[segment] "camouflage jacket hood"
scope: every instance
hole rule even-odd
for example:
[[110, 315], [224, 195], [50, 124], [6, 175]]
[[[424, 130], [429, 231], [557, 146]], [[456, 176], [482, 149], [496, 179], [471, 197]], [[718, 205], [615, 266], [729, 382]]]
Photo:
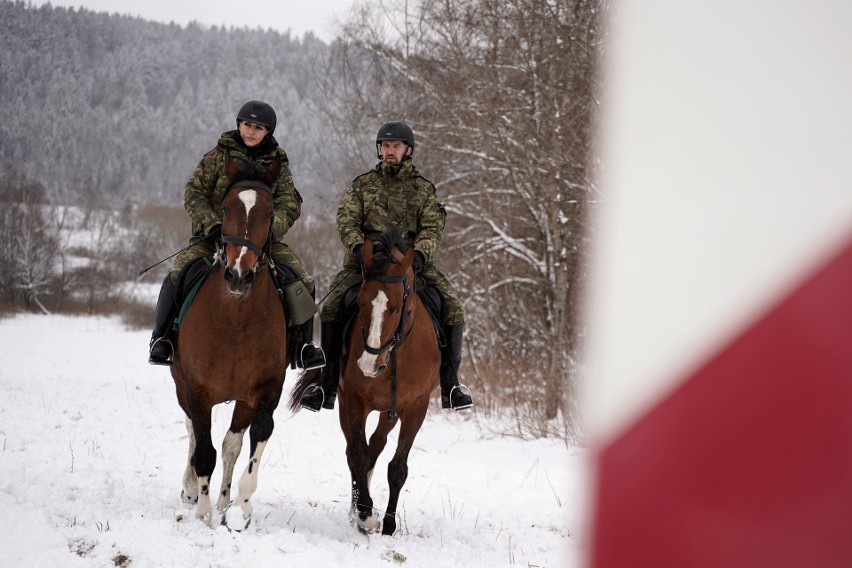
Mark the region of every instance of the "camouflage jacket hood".
[[422, 252], [429, 263], [439, 245], [444, 230], [446, 213], [437, 198], [434, 185], [417, 171], [411, 160], [407, 159], [397, 167], [381, 162], [373, 169], [356, 178], [343, 197], [337, 213], [337, 227], [340, 238], [350, 252], [355, 245], [363, 243], [366, 238], [375, 238], [382, 233], [388, 223], [396, 224], [400, 229], [407, 244]]
[[193, 235], [200, 236], [207, 234], [213, 226], [221, 223], [222, 215], [221, 203], [227, 189], [234, 181], [226, 173], [226, 160], [233, 160], [238, 166], [244, 179], [253, 177], [251, 172], [268, 169], [274, 165], [276, 173], [271, 184], [274, 200], [273, 241], [279, 241], [300, 216], [302, 199], [295, 187], [286, 153], [272, 137], [254, 149], [248, 149], [242, 144], [237, 129], [222, 134], [216, 147], [207, 152], [196, 167], [185, 187], [184, 205], [192, 220]]

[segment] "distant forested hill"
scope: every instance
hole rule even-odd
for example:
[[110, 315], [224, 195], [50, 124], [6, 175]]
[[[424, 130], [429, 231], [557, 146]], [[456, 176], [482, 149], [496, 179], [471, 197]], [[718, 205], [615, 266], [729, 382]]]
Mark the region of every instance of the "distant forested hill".
[[115, 206], [164, 199], [177, 204], [182, 199], [184, 182], [204, 152], [213, 147], [221, 131], [235, 128], [234, 117], [241, 104], [252, 97], [269, 102], [279, 114], [276, 137], [289, 154], [298, 187], [308, 196], [328, 190], [328, 181], [322, 179], [323, 161], [334, 157], [327, 152], [310, 152], [323, 126], [306, 103], [315, 96], [311, 70], [314, 61], [325, 56], [329, 47], [310, 33], [301, 39], [271, 31], [162, 24], [129, 17], [45, 5], [37, 8], [23, 1], [0, 1], [0, 176], [22, 176], [44, 187], [49, 198], [66, 203], [101, 197]]

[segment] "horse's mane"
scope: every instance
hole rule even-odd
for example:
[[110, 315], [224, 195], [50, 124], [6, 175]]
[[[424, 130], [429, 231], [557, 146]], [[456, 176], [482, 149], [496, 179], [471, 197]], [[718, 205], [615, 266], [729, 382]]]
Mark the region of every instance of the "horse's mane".
[[375, 271], [384, 272], [388, 262], [393, 258], [392, 253], [395, 248], [405, 255], [409, 245], [404, 241], [399, 227], [394, 224], [389, 224], [380, 236], [374, 246], [374, 251], [373, 258], [376, 264]]

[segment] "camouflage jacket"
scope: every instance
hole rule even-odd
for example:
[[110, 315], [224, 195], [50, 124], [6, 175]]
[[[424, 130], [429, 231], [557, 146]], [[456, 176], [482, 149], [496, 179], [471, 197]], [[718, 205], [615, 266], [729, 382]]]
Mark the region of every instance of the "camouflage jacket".
[[223, 197], [231, 182], [226, 172], [226, 160], [230, 157], [242, 170], [259, 167], [269, 167], [278, 160], [277, 174], [271, 184], [274, 200], [274, 216], [272, 228], [274, 242], [279, 242], [290, 228], [300, 216], [302, 199], [295, 187], [286, 153], [272, 138], [272, 148], [252, 160], [248, 155], [246, 148], [238, 142], [238, 132], [234, 130], [222, 134], [216, 147], [205, 154], [195, 169], [185, 187], [184, 205], [191, 218], [193, 235], [200, 236], [207, 234], [212, 227], [221, 223]]
[[342, 199], [337, 214], [337, 229], [344, 246], [350, 251], [367, 238], [374, 238], [383, 232], [387, 223], [394, 223], [399, 227], [407, 244], [422, 252], [429, 264], [437, 250], [444, 231], [446, 215], [445, 209], [437, 199], [434, 185], [419, 174], [410, 160], [405, 160], [400, 167], [392, 167], [382, 161], [372, 170], [356, 178]]

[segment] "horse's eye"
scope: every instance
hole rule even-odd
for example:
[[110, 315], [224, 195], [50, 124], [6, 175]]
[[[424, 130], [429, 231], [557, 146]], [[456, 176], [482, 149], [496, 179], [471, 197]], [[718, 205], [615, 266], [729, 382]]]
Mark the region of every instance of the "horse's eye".
[[272, 219], [274, 216], [273, 212], [268, 214], [268, 219]]
[[227, 212], [227, 208], [223, 206], [223, 214], [226, 214]]

